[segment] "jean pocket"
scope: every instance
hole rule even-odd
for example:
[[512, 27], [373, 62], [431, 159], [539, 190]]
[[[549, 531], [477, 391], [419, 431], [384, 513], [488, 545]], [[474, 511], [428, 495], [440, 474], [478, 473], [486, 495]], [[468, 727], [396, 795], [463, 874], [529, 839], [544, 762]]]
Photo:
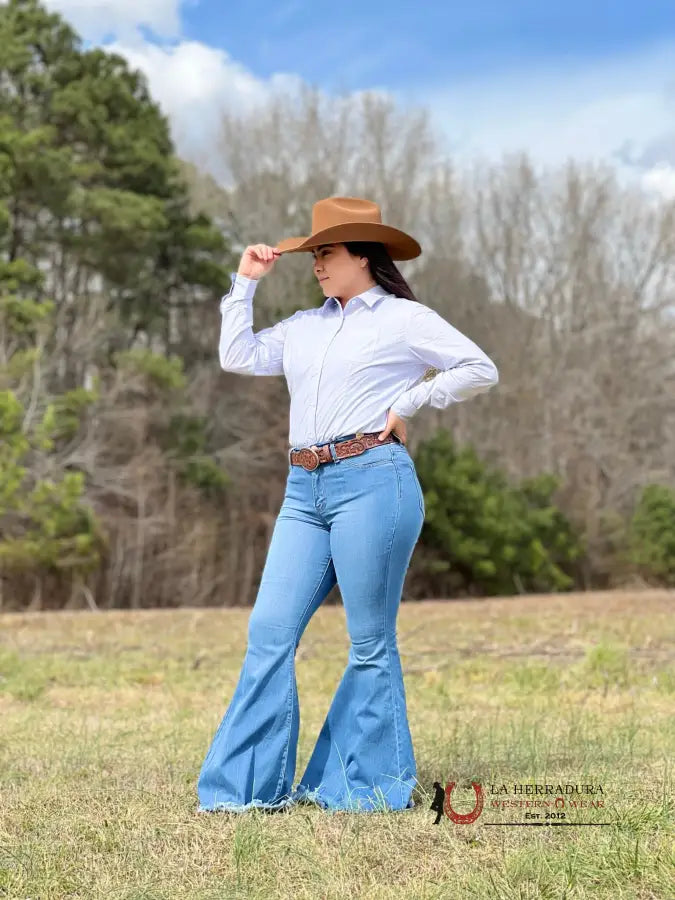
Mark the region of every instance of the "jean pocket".
[[369, 448], [362, 453], [351, 457], [345, 457], [343, 461], [347, 462], [350, 468], [356, 468], [361, 469], [384, 465], [392, 463], [392, 456], [389, 444], [381, 446], [377, 446]]
[[359, 463], [355, 466], [360, 469], [367, 469], [387, 465], [387, 464], [391, 465], [392, 463], [391, 458], [381, 459], [371, 461], [367, 461], [362, 463]]
[[[366, 469], [393, 464], [392, 463], [391, 457], [383, 457], [367, 459], [363, 460], [357, 457], [358, 458], [351, 458], [350, 463], [350, 468]], [[359, 461], [352, 461], [356, 459]]]

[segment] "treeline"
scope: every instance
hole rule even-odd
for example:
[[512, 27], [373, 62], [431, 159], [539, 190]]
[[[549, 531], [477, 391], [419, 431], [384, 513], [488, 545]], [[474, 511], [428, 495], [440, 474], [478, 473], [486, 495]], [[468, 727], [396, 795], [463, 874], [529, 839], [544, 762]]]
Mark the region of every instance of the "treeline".
[[[406, 598], [606, 587], [636, 579], [675, 585], [675, 207], [618, 186], [611, 171], [575, 166], [541, 174], [523, 156], [461, 174], [442, 155], [425, 111], [400, 110], [381, 96], [343, 97], [324, 105], [315, 91], [271, 98], [268, 109], [223, 118], [220, 183], [176, 158], [166, 120], [149, 95], [145, 79], [117, 55], [84, 47], [70, 26], [33, 0], [14, 0], [0, 7], [0, 599], [1, 608], [126, 607], [252, 603], [285, 484], [289, 397], [283, 378], [247, 378], [221, 372], [217, 364], [218, 302], [245, 244], [307, 232], [312, 202], [331, 193], [374, 197], [388, 218], [420, 237], [424, 254], [401, 267], [419, 297], [485, 348], [501, 369], [498, 390], [442, 412], [425, 408], [410, 421], [409, 442], [424, 490], [427, 518], [405, 586]], [[256, 330], [321, 300], [306, 259], [283, 259], [255, 295]]]

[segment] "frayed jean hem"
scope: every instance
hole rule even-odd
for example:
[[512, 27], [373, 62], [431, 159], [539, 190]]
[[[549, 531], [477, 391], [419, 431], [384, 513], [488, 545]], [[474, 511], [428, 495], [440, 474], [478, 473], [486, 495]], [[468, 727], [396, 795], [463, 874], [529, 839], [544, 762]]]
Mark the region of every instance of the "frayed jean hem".
[[209, 806], [199, 805], [197, 812], [202, 813], [223, 811], [236, 812], [245, 812], [254, 809], [275, 811], [284, 809], [293, 804], [291, 797], [274, 804], [266, 803], [262, 801], [255, 799], [245, 804], [239, 804], [229, 801], [217, 801], [213, 804]]
[[315, 804], [326, 812], [347, 812], [370, 813], [383, 812], [387, 813], [409, 811], [416, 807], [411, 798], [405, 808], [395, 808], [380, 801], [363, 800], [359, 799], [342, 801], [336, 804], [328, 802], [322, 795], [319, 788], [309, 790], [301, 787], [294, 791], [291, 798], [293, 804]]

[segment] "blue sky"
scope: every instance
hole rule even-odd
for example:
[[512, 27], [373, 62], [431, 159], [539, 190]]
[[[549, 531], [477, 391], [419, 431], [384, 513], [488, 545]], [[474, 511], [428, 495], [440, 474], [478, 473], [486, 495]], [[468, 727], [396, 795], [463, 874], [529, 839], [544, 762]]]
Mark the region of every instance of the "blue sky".
[[472, 0], [463, 3], [342, 0], [332, 4], [311, 4], [297, 0], [285, 0], [267, 10], [264, 3], [204, 1], [183, 6], [183, 36], [222, 47], [263, 78], [279, 71], [293, 72], [330, 90], [340, 83], [349, 89], [371, 86], [399, 89], [450, 78], [474, 78], [522, 67], [524, 59], [533, 64], [581, 64], [634, 51], [675, 36], [675, 3], [671, 0], [613, 0], [566, 0]]
[[618, 172], [675, 195], [675, 0], [566, 0], [470, 0], [461, 4], [343, 0], [332, 4], [308, 3], [304, 0], [281, 0], [270, 7], [247, 0], [42, 0], [75, 26], [88, 43], [105, 43], [147, 74], [151, 91], [169, 117], [179, 152], [208, 167], [221, 109], [236, 111], [268, 97], [274, 90], [309, 84], [325, 92], [327, 104], [334, 93], [380, 90], [402, 104], [427, 107], [434, 125], [456, 160], [497, 159], [524, 149], [535, 163], [557, 166], [570, 158], [605, 162], [616, 166]]

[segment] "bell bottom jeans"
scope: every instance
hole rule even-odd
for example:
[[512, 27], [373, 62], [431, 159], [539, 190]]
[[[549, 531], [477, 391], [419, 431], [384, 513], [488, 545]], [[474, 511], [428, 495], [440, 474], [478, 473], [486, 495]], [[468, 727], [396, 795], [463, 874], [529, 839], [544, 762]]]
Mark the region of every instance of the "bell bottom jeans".
[[[395, 442], [371, 448], [355, 458], [337, 459], [334, 446], [329, 446], [333, 460], [310, 471], [289, 464], [285, 494], [273, 531], [255, 603], [249, 616], [247, 649], [235, 691], [204, 760], [198, 780], [199, 811], [222, 809], [241, 811], [254, 807], [277, 809], [304, 800], [328, 810], [398, 810], [414, 807], [411, 794], [416, 782], [416, 766], [408, 722], [402, 668], [397, 646], [396, 621], [405, 575], [424, 520], [424, 499], [412, 459], [403, 443]], [[350, 642], [348, 661], [300, 783], [293, 788], [300, 717], [294, 656], [305, 627], [337, 580], [343, 600]]]

